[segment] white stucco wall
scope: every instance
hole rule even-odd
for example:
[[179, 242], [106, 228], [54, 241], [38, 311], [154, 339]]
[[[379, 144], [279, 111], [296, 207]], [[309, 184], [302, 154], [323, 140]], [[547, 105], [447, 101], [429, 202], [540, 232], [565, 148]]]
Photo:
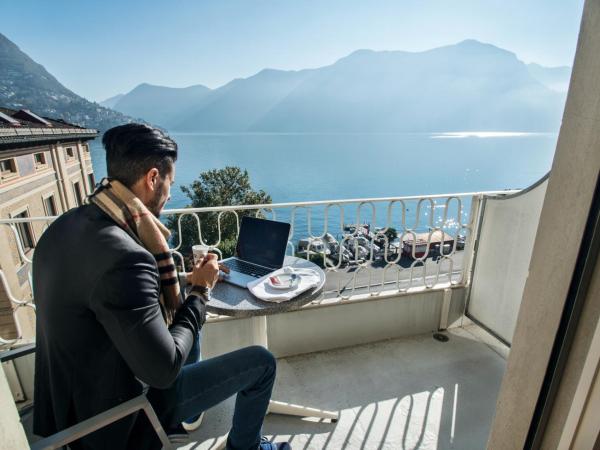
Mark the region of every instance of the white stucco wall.
[[530, 190], [508, 197], [488, 198], [485, 203], [477, 251], [468, 310], [470, 315], [508, 342], [512, 342], [513, 335], [529, 268], [533, 247], [547, 185], [547, 179], [533, 186]]
[[[432, 289], [414, 293], [339, 302], [329, 306], [311, 307], [292, 312], [267, 316], [267, 326], [268, 348], [278, 357], [282, 357], [327, 350], [436, 331], [440, 323], [444, 293], [444, 289]], [[206, 323], [203, 329], [202, 358], [208, 358], [249, 345], [258, 343], [254, 334], [253, 318]], [[464, 311], [464, 288], [452, 288], [447, 323], [458, 323]]]

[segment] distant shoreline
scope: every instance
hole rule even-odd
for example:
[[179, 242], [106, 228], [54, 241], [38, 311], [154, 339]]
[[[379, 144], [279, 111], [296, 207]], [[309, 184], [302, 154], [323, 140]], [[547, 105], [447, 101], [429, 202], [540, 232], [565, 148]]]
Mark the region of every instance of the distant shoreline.
[[357, 136], [361, 135], [370, 136], [391, 136], [395, 135], [408, 136], [412, 135], [417, 136], [429, 136], [434, 139], [453, 138], [468, 138], [466, 137], [487, 138], [519, 137], [536, 136], [558, 136], [558, 131], [554, 132], [533, 132], [511, 131], [461, 131], [439, 132], [339, 132], [235, 132], [231, 131], [213, 132], [191, 132], [167, 130], [168, 134], [174, 136], [178, 135], [183, 136], [242, 136], [246, 135], [251, 136], [292, 136], [296, 135], [301, 136]]

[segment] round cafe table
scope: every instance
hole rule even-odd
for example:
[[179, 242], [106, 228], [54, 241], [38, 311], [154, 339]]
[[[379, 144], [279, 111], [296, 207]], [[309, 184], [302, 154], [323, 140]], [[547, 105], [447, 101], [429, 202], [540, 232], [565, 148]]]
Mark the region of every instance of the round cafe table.
[[[252, 341], [249, 345], [261, 345], [268, 349], [267, 322], [267, 315], [297, 310], [318, 297], [322, 291], [326, 278], [324, 271], [317, 265], [304, 259], [286, 255], [283, 266], [315, 270], [320, 275], [320, 283], [315, 287], [310, 289], [290, 300], [279, 303], [263, 301], [253, 296], [248, 289], [243, 288], [224, 282], [218, 283], [211, 292], [211, 297], [207, 305], [207, 312], [241, 318], [249, 318], [252, 322]], [[329, 419], [336, 422], [338, 418], [338, 412], [325, 411], [314, 408], [271, 400], [268, 411], [271, 413], [292, 415], [304, 417], [313, 417]]]

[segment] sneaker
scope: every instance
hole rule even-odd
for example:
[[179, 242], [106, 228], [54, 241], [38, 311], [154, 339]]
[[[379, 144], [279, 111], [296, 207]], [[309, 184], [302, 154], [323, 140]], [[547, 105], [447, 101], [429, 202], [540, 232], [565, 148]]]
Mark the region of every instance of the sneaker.
[[166, 433], [169, 440], [172, 445], [179, 446], [189, 444], [191, 441], [190, 437], [186, 430], [180, 425], [175, 428], [170, 430]]
[[200, 426], [202, 422], [204, 414], [204, 412], [203, 411], [200, 415], [186, 420], [182, 423], [182, 428], [188, 432], [192, 432], [197, 430]]
[[261, 440], [259, 449], [262, 450], [292, 450], [292, 449], [288, 442], [282, 442], [276, 443], [269, 441], [267, 437], [262, 437]]

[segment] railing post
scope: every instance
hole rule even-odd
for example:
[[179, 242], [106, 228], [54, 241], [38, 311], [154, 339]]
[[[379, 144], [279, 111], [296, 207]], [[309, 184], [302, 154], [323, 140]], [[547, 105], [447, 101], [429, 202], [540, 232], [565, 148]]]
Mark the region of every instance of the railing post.
[[469, 287], [471, 282], [472, 275], [472, 271], [476, 257], [476, 246], [479, 235], [480, 224], [483, 217], [483, 194], [477, 194], [472, 197], [471, 207], [468, 226], [469, 234], [465, 242], [465, 246], [463, 255], [463, 272], [461, 278], [465, 286]]
[[438, 328], [440, 331], [448, 329], [449, 314], [452, 294], [452, 288], [445, 288], [443, 294], [443, 298], [441, 311], [439, 324]]

